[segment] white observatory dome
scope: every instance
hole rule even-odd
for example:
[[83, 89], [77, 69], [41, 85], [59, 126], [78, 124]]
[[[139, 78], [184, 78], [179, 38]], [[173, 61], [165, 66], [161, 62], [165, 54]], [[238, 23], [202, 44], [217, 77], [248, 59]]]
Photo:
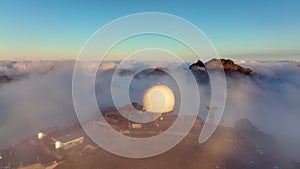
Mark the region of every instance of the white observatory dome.
[[156, 113], [166, 113], [171, 112], [174, 110], [175, 102], [175, 97], [173, 92], [168, 86], [162, 85], [158, 84], [160, 85], [155, 85], [148, 89], [145, 93], [143, 99], [143, 105], [145, 110], [149, 112]]

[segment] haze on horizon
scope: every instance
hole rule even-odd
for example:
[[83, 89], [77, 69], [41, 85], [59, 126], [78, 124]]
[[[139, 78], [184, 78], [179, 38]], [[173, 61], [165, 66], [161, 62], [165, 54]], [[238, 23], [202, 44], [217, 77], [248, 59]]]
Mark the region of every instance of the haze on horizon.
[[300, 42], [300, 2], [295, 0], [282, 1], [278, 0], [266, 2], [256, 0], [247, 2], [245, 1], [221, 1], [217, 2], [180, 1], [176, 0], [170, 1], [160, 1], [156, 0], [147, 2], [134, 0], [94, 2], [95, 1], [60, 1], [56, 0], [52, 1], [11, 1], [1, 0], [0, 5], [2, 8], [0, 11], [0, 32], [1, 36], [0, 41], [0, 60], [10, 59], [8, 60], [40, 59], [44, 60], [53, 59], [76, 59], [81, 49], [90, 36], [101, 27], [110, 22], [120, 17], [131, 14], [141, 12], [160, 12], [174, 14], [191, 22], [203, 31], [215, 46], [221, 57], [228, 57], [234, 59], [253, 60], [251, 59], [264, 60], [299, 60], [300, 56], [299, 46]]

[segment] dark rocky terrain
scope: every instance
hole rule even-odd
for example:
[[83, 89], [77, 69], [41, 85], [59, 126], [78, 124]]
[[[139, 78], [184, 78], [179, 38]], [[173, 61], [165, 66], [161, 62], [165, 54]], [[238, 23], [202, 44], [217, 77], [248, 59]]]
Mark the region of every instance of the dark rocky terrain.
[[[233, 169], [244, 169], [287, 168], [291, 169], [296, 168], [297, 165], [286, 159], [275, 149], [271, 152], [267, 149], [271, 147], [261, 146], [257, 143], [247, 138], [248, 133], [241, 130], [225, 127], [218, 127], [215, 133], [208, 141], [203, 144], [198, 144], [198, 135], [203, 124], [199, 118], [194, 127], [186, 138], [174, 148], [169, 151], [158, 156], [142, 159], [130, 159], [117, 156], [109, 153], [100, 148], [93, 151], [82, 151], [81, 155], [78, 154], [67, 158], [65, 162], [61, 163], [57, 168], [60, 169], [71, 169], [75, 168], [82, 169], [88, 168], [111, 169], [119, 168], [128, 169], [134, 168], [139, 169], [200, 169], [213, 169], [217, 168], [222, 169], [228, 168]], [[277, 141], [274, 139], [270, 139], [267, 135], [260, 133], [257, 129], [250, 128], [254, 134], [262, 135], [258, 140], [262, 142], [270, 142], [271, 145]], [[240, 125], [248, 126], [245, 121], [240, 121]]]
[[[28, 139], [19, 144], [15, 145], [9, 149], [1, 152], [13, 152], [9, 157], [13, 162], [11, 168], [16, 168], [21, 165], [30, 165], [34, 164], [38, 161], [45, 166], [53, 165], [52, 159], [56, 161], [55, 168], [60, 169], [113, 169], [117, 168], [130, 169], [134, 168], [139, 169], [200, 169], [223, 169], [227, 168], [234, 169], [259, 169], [272, 168], [296, 169], [299, 165], [284, 157], [279, 150], [273, 147], [277, 143], [274, 138], [261, 132], [248, 120], [242, 120], [238, 121], [234, 128], [219, 126], [211, 138], [206, 142], [202, 144], [198, 143], [198, 136], [203, 124], [201, 120], [197, 119], [194, 126], [188, 135], [183, 141], [172, 149], [160, 155], [154, 157], [141, 159], [130, 159], [117, 156], [110, 153], [97, 146], [83, 133], [85, 139], [84, 143], [73, 148], [63, 151], [50, 150], [37, 142], [35, 138]], [[59, 135], [78, 130], [82, 131], [81, 127], [77, 125], [70, 128], [53, 133], [53, 135]], [[0, 163], [0, 168], [4, 168], [8, 160], [6, 156]], [[37, 159], [38, 154], [40, 159]]]

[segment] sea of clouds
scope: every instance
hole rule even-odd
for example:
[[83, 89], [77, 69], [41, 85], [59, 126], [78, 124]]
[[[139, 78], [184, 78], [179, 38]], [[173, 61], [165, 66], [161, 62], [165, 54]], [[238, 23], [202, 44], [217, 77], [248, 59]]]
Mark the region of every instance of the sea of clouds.
[[[2, 148], [19, 142], [23, 139], [33, 135], [39, 130], [46, 130], [53, 127], [63, 128], [71, 125], [77, 123], [77, 119], [73, 104], [72, 95], [72, 78], [75, 61], [0, 61], [0, 76], [7, 75], [13, 78], [18, 77], [10, 83], [0, 84], [0, 147]], [[227, 98], [222, 125], [232, 126], [236, 120], [247, 118], [261, 130], [265, 133], [273, 135], [289, 153], [296, 159], [300, 161], [300, 90], [300, 62], [296, 61], [239, 61], [238, 64], [253, 69], [257, 74], [253, 76], [231, 77], [227, 77]], [[105, 62], [99, 66], [94, 63], [86, 63], [82, 65], [82, 71], [93, 69], [97, 69], [96, 87], [95, 91], [100, 108], [103, 111], [111, 110], [114, 106], [110, 92], [111, 78], [114, 72], [118, 78], [120, 83], [137, 70], [141, 65], [145, 66], [145, 64], [150, 68], [166, 68], [170, 71], [179, 71], [186, 72], [190, 71], [184, 64], [156, 62], [142, 63], [138, 61], [132, 61], [120, 70], [115, 72], [118, 62]], [[142, 78], [136, 78], [133, 82], [129, 92], [132, 100], [141, 103], [142, 92], [148, 87], [158, 82], [170, 84], [172, 89], [178, 88], [170, 76], [152, 75], [151, 76]], [[205, 118], [207, 112], [206, 107], [209, 101], [204, 98], [210, 98], [207, 84], [199, 84], [201, 97], [203, 97], [199, 113], [200, 117]]]

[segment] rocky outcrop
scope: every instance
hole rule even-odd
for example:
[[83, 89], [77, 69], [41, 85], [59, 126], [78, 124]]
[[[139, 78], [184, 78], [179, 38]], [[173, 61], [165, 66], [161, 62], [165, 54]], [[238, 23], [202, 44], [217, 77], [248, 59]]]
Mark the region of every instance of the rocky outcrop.
[[3, 83], [7, 83], [13, 80], [13, 79], [7, 76], [0, 76], [0, 84]]
[[195, 71], [199, 70], [202, 71], [209, 70], [213, 70], [224, 69], [225, 73], [233, 73], [235, 72], [248, 75], [255, 74], [255, 72], [249, 68], [245, 68], [241, 66], [234, 63], [235, 62], [229, 59], [212, 59], [204, 64], [201, 60], [199, 60], [195, 63], [193, 63], [190, 67], [190, 69]]
[[242, 73], [247, 74], [253, 74], [254, 72], [249, 68], [245, 68], [234, 63], [235, 62], [229, 59], [213, 59], [211, 60], [206, 63], [205, 62], [205, 67], [208, 69], [212, 69], [219, 68], [214, 65], [221, 65], [217, 62], [221, 62], [221, 64], [223, 67], [225, 71], [230, 71]]
[[136, 110], [141, 111], [143, 110], [143, 105], [140, 104], [136, 102], [131, 102], [131, 104]]
[[204, 63], [200, 60], [196, 61], [198, 62], [192, 64], [189, 68], [192, 70], [198, 71], [196, 70], [205, 71], [205, 67]]

